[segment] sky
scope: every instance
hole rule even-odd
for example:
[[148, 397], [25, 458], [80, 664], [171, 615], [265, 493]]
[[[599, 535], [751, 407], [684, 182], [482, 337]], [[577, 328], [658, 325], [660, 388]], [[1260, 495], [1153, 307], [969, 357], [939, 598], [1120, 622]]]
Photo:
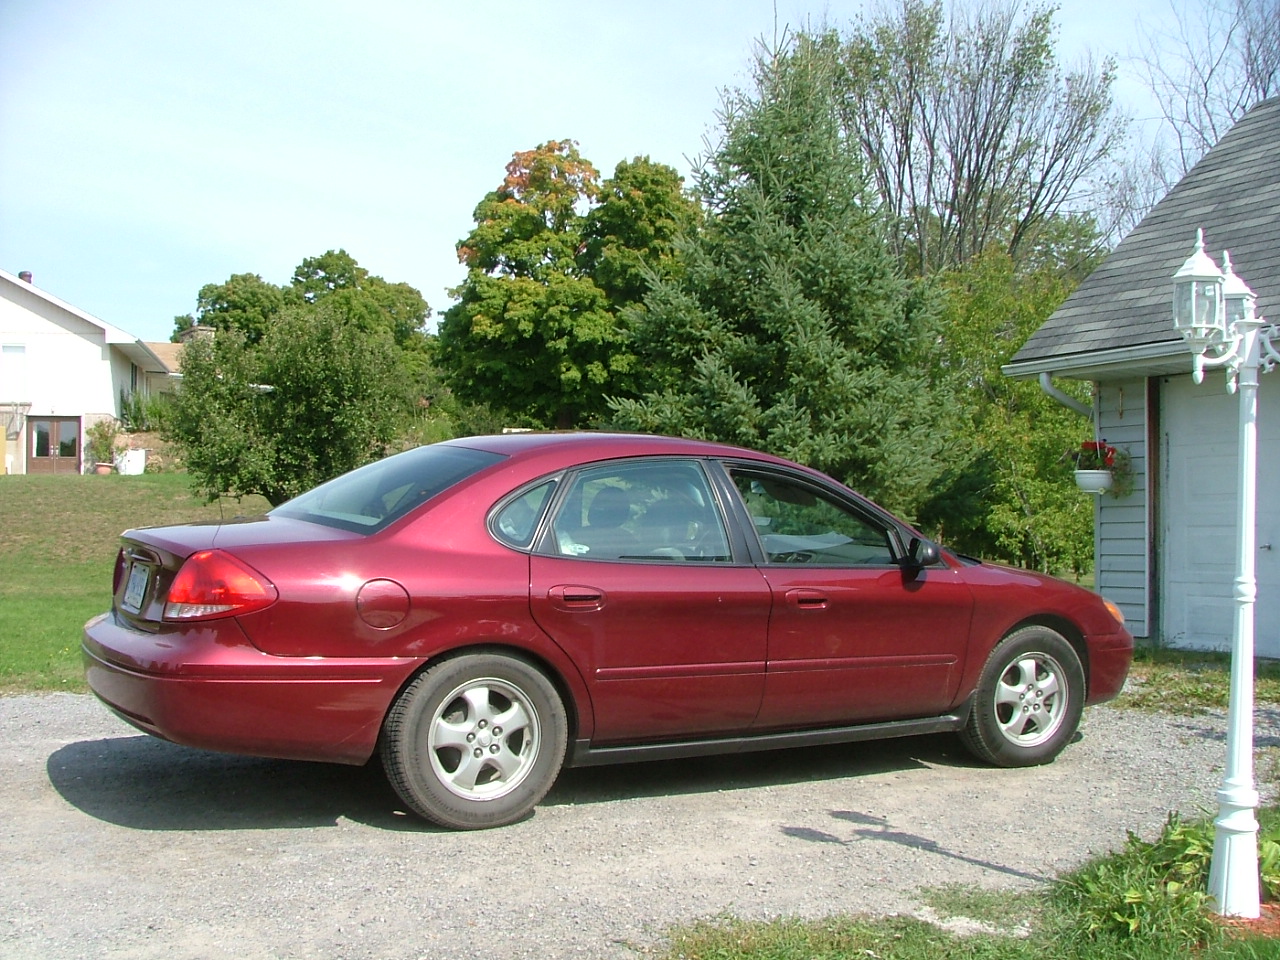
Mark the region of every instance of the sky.
[[[865, 8], [862, 0], [521, 0], [369, 0], [341, 3], [330, 0], [0, 0], [0, 270], [32, 272], [36, 286], [143, 340], [168, 340], [175, 316], [194, 312], [199, 288], [247, 271], [284, 285], [302, 259], [342, 247], [373, 274], [417, 287], [438, 315], [451, 303], [446, 291], [464, 278], [454, 247], [472, 229], [474, 206], [500, 183], [513, 152], [568, 137], [606, 178], [619, 161], [644, 154], [687, 175], [716, 134], [716, 113], [724, 89], [747, 86], [754, 45], [792, 26], [849, 24]], [[1141, 117], [1144, 94], [1134, 60], [1140, 35], [1169, 16], [1169, 0], [1060, 0], [1058, 54], [1065, 64], [1113, 55], [1119, 62], [1118, 100]]]

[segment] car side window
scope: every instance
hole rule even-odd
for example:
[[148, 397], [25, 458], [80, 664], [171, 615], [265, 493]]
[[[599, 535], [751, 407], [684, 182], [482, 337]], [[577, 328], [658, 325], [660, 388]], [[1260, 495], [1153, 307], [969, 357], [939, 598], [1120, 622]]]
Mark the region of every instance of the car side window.
[[549, 550], [562, 556], [591, 559], [661, 562], [727, 562], [732, 559], [722, 518], [704, 471], [696, 461], [621, 462], [584, 469], [573, 480], [553, 520]]
[[730, 469], [730, 473], [751, 517], [769, 563], [835, 566], [881, 566], [895, 563], [889, 531], [871, 519], [799, 481], [777, 475]]
[[544, 508], [555, 485], [554, 481], [547, 481], [516, 497], [500, 508], [491, 521], [493, 532], [504, 542], [514, 547], [521, 548], [528, 547], [533, 537]]

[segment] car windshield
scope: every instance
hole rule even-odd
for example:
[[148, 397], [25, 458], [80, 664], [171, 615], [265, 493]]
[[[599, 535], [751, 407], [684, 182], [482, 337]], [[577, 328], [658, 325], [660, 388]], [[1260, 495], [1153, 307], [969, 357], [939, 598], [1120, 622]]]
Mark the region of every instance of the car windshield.
[[499, 454], [455, 446], [428, 445], [386, 458], [343, 475], [289, 501], [270, 511], [271, 515], [303, 520], [356, 532], [372, 533], [382, 529], [426, 501], [486, 467], [505, 458]]

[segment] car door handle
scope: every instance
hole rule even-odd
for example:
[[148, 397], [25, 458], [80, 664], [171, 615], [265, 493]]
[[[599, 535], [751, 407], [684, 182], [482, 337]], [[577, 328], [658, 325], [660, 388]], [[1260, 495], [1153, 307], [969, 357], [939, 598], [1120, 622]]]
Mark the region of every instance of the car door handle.
[[548, 592], [548, 598], [558, 609], [575, 612], [601, 609], [605, 600], [605, 593], [598, 588], [580, 585], [558, 585], [550, 588]]
[[824, 592], [813, 588], [794, 588], [787, 591], [785, 595], [787, 601], [803, 609], [826, 609], [829, 603], [829, 598]]

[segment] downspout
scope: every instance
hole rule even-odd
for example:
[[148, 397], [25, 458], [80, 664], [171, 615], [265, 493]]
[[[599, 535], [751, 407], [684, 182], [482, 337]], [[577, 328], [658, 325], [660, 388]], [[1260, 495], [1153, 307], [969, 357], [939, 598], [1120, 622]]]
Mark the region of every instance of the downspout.
[[[1086, 405], [1053, 386], [1051, 372], [1042, 372], [1039, 376], [1039, 383], [1042, 390], [1049, 397], [1092, 421], [1094, 429], [1094, 437], [1098, 438], [1099, 427], [1097, 398], [1098, 389], [1095, 383], [1093, 394], [1095, 401], [1093, 405]], [[1093, 536], [1094, 544], [1093, 551], [1095, 562], [1095, 577], [1102, 549], [1101, 534], [1101, 497], [1096, 497], [1093, 509]]]
[[1043, 392], [1060, 404], [1069, 408], [1087, 418], [1093, 420], [1095, 415], [1094, 407], [1085, 404], [1072, 397], [1055, 387], [1052, 382], [1052, 372], [1042, 372], [1039, 376], [1039, 383]]

